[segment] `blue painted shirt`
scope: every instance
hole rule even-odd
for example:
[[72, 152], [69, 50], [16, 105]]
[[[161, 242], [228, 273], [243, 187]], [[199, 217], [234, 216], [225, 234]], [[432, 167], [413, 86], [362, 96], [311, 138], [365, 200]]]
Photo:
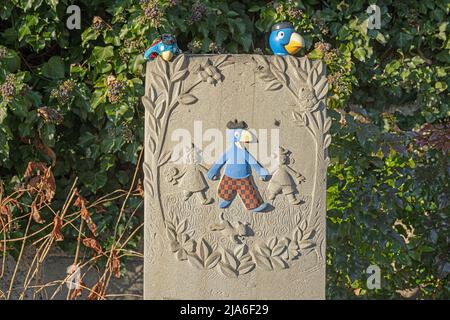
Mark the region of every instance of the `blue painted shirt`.
[[228, 177], [237, 179], [241, 178], [245, 178], [251, 175], [252, 167], [261, 178], [265, 178], [269, 175], [268, 171], [262, 167], [254, 157], [244, 148], [241, 149], [234, 145], [225, 152], [211, 168], [208, 173], [208, 177], [211, 178], [218, 175], [221, 169], [225, 164], [224, 174]]

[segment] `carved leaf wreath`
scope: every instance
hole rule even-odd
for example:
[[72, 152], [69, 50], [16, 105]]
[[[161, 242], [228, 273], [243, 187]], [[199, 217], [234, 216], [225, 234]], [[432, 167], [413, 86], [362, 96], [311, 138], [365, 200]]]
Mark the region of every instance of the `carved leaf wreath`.
[[[172, 222], [165, 220], [167, 238], [171, 241], [171, 249], [179, 260], [187, 260], [194, 267], [205, 270], [217, 268], [224, 276], [235, 278], [252, 271], [257, 267], [267, 270], [279, 270], [288, 268], [291, 262], [301, 255], [302, 250], [313, 250], [316, 246], [314, 239], [317, 234], [317, 218], [309, 228], [306, 219], [298, 222], [290, 237], [279, 238], [273, 237], [249, 250], [246, 245], [237, 246], [233, 251], [211, 244], [205, 238], [193, 239], [194, 231], [189, 229], [187, 220], [180, 221], [176, 216]], [[148, 131], [148, 147], [150, 151], [150, 160], [144, 164], [145, 185], [151, 197], [155, 198], [158, 191], [154, 181], [160, 167], [170, 159], [170, 152], [163, 152], [162, 148], [170, 116], [178, 105], [187, 105], [196, 103], [198, 99], [191, 91], [196, 86], [202, 83], [214, 84], [222, 79], [221, 70], [234, 62], [228, 60], [229, 55], [223, 55], [214, 60], [210, 60], [198, 70], [199, 80], [183, 91], [180, 83], [189, 73], [185, 63], [185, 59], [183, 54], [170, 64], [161, 59], [157, 59], [156, 72], [151, 72], [150, 86], [142, 100], [146, 110], [146, 120]], [[314, 105], [308, 108], [299, 108], [292, 110], [292, 119], [296, 125], [309, 127], [313, 135], [322, 137], [321, 146], [325, 151], [331, 141], [331, 135], [325, 134], [330, 128], [332, 121], [328, 118], [324, 119], [321, 112], [312, 114], [324, 101], [327, 91], [327, 81], [321, 76], [324, 71], [321, 63], [312, 64], [308, 59], [284, 58], [276, 56], [269, 62], [265, 56], [255, 56], [258, 77], [267, 83], [266, 90], [274, 91], [286, 86], [298, 102], [305, 97], [298, 96], [301, 92], [314, 101]], [[300, 88], [297, 92], [292, 88], [286, 73], [288, 65], [294, 66], [295, 72], [294, 79], [307, 83], [307, 88], [312, 88], [312, 93]], [[164, 210], [160, 202], [160, 210]]]

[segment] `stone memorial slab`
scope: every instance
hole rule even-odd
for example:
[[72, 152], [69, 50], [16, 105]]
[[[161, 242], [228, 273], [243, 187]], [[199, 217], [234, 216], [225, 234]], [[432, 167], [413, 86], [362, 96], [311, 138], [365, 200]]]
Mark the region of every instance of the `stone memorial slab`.
[[145, 107], [145, 237], [144, 298], [149, 299], [325, 299], [326, 171], [329, 161], [327, 150], [332, 137], [327, 133], [332, 123], [326, 115], [325, 98], [328, 90], [325, 67], [321, 61], [311, 61], [305, 58], [253, 55], [180, 55], [170, 63], [159, 58], [147, 63], [145, 94], [142, 99]]

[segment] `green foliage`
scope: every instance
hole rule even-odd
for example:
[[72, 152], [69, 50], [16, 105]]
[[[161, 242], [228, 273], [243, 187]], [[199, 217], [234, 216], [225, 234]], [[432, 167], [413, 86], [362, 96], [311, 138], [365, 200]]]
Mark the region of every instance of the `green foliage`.
[[[327, 289], [329, 298], [385, 298], [400, 297], [400, 290], [418, 288], [418, 298], [449, 298], [449, 238], [448, 145], [429, 144], [425, 134], [419, 144], [417, 130], [426, 123], [443, 125], [448, 141], [450, 40], [449, 35], [449, 1], [374, 1], [381, 9], [381, 30], [368, 30], [367, 1], [284, 1], [156, 0], [78, 1], [82, 11], [82, 30], [68, 30], [65, 24], [67, 7], [72, 1], [20, 1], [4, 0], [0, 5], [0, 175], [8, 193], [22, 180], [28, 161], [52, 161], [51, 155], [29, 142], [39, 139], [57, 155], [54, 171], [57, 186], [56, 201], [62, 202], [75, 178], [79, 177], [79, 187], [86, 198], [99, 197], [119, 188], [126, 189], [143, 143], [143, 109], [139, 101], [143, 94], [144, 64], [142, 53], [160, 31], [176, 34], [181, 49], [197, 53], [223, 53], [270, 52], [267, 48], [267, 32], [274, 22], [290, 20], [305, 38], [306, 44], [300, 55], [308, 54], [311, 59], [323, 59], [328, 65], [333, 142], [329, 152], [332, 158], [328, 180], [328, 269]], [[117, 204], [112, 202], [104, 205], [106, 213], [93, 215], [102, 237], [107, 241], [119, 211]], [[371, 263], [380, 266], [382, 274], [382, 289], [367, 291], [365, 270]], [[44, 106], [61, 117], [46, 119], [37, 110]]]

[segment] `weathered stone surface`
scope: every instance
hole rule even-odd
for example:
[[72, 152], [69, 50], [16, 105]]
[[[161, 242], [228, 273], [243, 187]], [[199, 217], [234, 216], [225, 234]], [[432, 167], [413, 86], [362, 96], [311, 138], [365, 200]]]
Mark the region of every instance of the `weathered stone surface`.
[[[146, 108], [145, 123], [146, 137], [144, 170], [145, 174], [145, 243], [144, 298], [149, 299], [323, 299], [325, 295], [325, 245], [326, 169], [329, 161], [326, 150], [330, 143], [330, 119], [326, 117], [325, 102], [327, 83], [324, 64], [303, 58], [250, 55], [182, 55], [170, 63], [157, 59], [147, 64], [146, 87], [143, 102]], [[217, 191], [220, 180], [207, 180], [207, 172], [213, 164], [194, 160], [189, 163], [176, 163], [171, 156], [178, 143], [171, 138], [174, 132], [183, 128], [194, 134], [194, 121], [202, 121], [202, 130], [219, 129], [225, 133], [227, 122], [236, 119], [246, 122], [258, 135], [260, 147], [264, 147], [261, 129], [278, 130], [280, 148], [279, 157], [280, 165], [270, 171], [271, 180], [261, 182], [253, 170], [254, 183], [263, 200], [272, 204], [266, 212], [247, 211], [239, 199], [235, 199], [227, 209], [219, 209]], [[195, 140], [195, 147], [198, 152], [206, 152], [209, 142]], [[219, 150], [215, 157], [219, 158], [223, 151]]]

